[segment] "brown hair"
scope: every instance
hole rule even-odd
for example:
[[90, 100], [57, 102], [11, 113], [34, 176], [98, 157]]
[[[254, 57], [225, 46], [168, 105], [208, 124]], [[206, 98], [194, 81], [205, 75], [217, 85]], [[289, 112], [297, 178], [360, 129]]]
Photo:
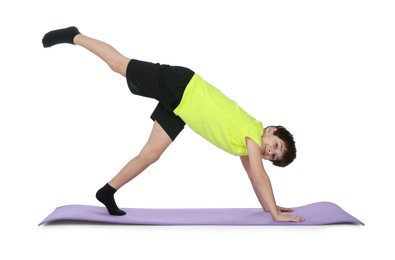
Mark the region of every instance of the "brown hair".
[[272, 161], [273, 164], [280, 167], [284, 167], [288, 165], [293, 162], [293, 161], [296, 157], [296, 149], [295, 142], [293, 136], [285, 127], [281, 126], [271, 126], [276, 128], [276, 129], [273, 133], [273, 135], [277, 136], [279, 138], [284, 142], [285, 147], [284, 153], [281, 159], [280, 160]]

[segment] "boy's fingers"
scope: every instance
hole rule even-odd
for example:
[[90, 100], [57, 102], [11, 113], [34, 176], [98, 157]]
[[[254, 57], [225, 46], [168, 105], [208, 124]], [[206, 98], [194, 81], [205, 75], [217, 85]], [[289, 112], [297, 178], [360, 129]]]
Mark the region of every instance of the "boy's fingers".
[[288, 208], [286, 208], [280, 207], [280, 211], [283, 212], [292, 212], [293, 210], [294, 209]]

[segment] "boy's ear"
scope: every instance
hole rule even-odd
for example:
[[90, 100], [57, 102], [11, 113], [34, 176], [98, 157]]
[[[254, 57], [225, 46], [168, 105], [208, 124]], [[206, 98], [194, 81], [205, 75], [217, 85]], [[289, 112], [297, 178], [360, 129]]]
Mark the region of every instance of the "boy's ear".
[[270, 126], [272, 127], [267, 127], [265, 131], [267, 133], [272, 133], [276, 131], [277, 130], [276, 127], [274, 127]]

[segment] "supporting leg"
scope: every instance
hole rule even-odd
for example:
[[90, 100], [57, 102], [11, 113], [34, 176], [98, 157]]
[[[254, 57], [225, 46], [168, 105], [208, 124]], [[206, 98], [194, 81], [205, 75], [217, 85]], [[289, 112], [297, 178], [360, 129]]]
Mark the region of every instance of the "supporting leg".
[[128, 163], [124, 167], [109, 183], [113, 187], [117, 189], [121, 188], [125, 184], [134, 178], [142, 172], [149, 166], [158, 160], [163, 153], [169, 146], [173, 142], [168, 135], [160, 125], [155, 120], [151, 134], [147, 142], [139, 154]]
[[[172, 142], [171, 138], [168, 135], [160, 125], [155, 121], [151, 134], [146, 144], [138, 155], [126, 164], [123, 168], [107, 185], [114, 189], [114, 192], [133, 179], [137, 176], [152, 164], [158, 160], [163, 153], [169, 146]], [[97, 196], [98, 200], [102, 202], [107, 208], [110, 214], [115, 215], [122, 215], [115, 213], [119, 213], [119, 209], [116, 204], [112, 194], [108, 194], [107, 192], [103, 192], [103, 188], [98, 191]], [[106, 190], [109, 188], [107, 186]]]

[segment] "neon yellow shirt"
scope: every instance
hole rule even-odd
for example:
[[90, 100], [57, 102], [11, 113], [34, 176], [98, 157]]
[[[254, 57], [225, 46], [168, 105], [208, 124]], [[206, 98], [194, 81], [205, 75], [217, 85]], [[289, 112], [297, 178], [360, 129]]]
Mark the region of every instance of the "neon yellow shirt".
[[222, 92], [204, 80], [197, 74], [195, 74], [185, 89], [181, 102], [174, 111], [192, 130], [219, 148], [231, 154], [239, 156], [248, 154], [246, 142], [246, 137], [250, 138], [262, 148], [261, 138], [264, 132], [263, 126], [261, 122], [256, 120], [246, 112], [234, 101], [225, 96]]

